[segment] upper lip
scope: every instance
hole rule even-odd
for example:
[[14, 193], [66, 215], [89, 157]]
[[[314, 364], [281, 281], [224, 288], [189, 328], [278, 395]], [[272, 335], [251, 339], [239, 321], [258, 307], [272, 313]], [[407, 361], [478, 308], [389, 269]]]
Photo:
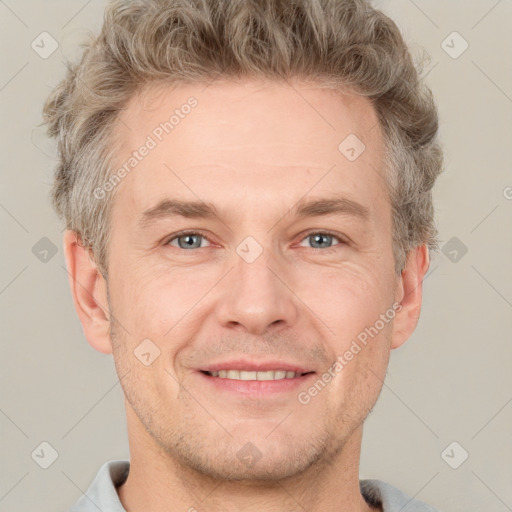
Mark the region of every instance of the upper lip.
[[227, 370], [251, 371], [264, 372], [262, 371], [280, 370], [291, 371], [302, 374], [314, 371], [302, 365], [278, 360], [268, 361], [254, 361], [239, 359], [236, 360], [226, 361], [203, 366], [198, 370], [203, 371], [210, 371], [208, 372]]

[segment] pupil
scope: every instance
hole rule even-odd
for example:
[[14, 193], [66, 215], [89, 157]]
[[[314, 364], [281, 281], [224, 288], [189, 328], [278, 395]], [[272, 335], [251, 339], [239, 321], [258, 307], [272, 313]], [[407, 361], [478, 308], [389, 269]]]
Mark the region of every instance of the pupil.
[[315, 238], [315, 243], [320, 243], [318, 244], [322, 245], [321, 239], [326, 239], [327, 237], [323, 235], [315, 235], [314, 240]]
[[186, 235], [183, 237], [186, 241], [185, 242], [185, 246], [190, 247], [194, 245], [194, 238], [198, 238], [194, 235]]

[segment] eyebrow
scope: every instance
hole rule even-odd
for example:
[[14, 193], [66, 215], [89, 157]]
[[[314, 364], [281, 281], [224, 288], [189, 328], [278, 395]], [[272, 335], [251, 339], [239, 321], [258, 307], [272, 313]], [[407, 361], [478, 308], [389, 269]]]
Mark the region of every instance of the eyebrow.
[[[220, 216], [214, 204], [202, 201], [185, 201], [174, 199], [164, 199], [155, 206], [143, 212], [138, 223], [140, 228], [146, 228], [152, 223], [158, 220], [178, 216], [196, 219], [208, 219]], [[289, 213], [298, 218], [302, 218], [331, 215], [336, 214], [352, 216], [364, 221], [368, 221], [370, 214], [369, 208], [357, 202], [345, 197], [331, 197], [333, 198], [310, 199], [301, 199]]]

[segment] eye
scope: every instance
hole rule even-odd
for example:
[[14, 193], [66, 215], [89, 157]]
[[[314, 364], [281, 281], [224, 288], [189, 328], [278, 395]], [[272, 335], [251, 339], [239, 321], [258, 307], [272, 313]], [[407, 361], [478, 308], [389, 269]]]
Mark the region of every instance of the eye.
[[[323, 252], [329, 252], [329, 250], [334, 250], [337, 246], [346, 243], [339, 236], [329, 232], [311, 232], [302, 240], [305, 241], [310, 240], [313, 247], [313, 249], [320, 249], [325, 251]], [[334, 239], [339, 241], [339, 244], [332, 245], [332, 240]]]
[[[187, 250], [192, 249], [196, 249], [204, 247], [201, 242], [208, 239], [204, 236], [199, 233], [195, 232], [183, 232], [175, 235], [167, 241], [165, 245], [170, 245], [177, 248]], [[173, 242], [177, 241], [177, 247]]]
[[[203, 243], [205, 241], [210, 243], [209, 239], [197, 231], [175, 233], [165, 244], [179, 249], [188, 250], [206, 247]], [[346, 243], [340, 236], [333, 233], [320, 231], [321, 232], [311, 232], [304, 237], [300, 245], [302, 245], [304, 241], [310, 240], [313, 249], [321, 250], [324, 252], [329, 252], [336, 249], [340, 245]], [[338, 240], [339, 243], [333, 245], [333, 240]]]

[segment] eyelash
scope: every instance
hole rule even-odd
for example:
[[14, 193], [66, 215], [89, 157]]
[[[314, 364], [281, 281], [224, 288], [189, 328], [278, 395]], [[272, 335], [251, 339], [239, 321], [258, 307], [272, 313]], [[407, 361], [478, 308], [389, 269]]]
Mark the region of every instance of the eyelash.
[[[328, 248], [310, 248], [316, 251], [320, 251], [324, 253], [329, 253], [334, 251], [341, 246], [346, 245], [347, 241], [338, 234], [330, 231], [323, 231], [313, 230], [306, 233], [301, 240], [301, 242], [311, 236], [316, 234], [321, 235], [325, 235], [331, 237], [336, 238], [340, 243]], [[168, 238], [164, 245], [169, 247], [171, 242], [179, 238], [183, 237], [187, 235], [198, 235], [212, 243], [212, 241], [206, 236], [200, 232], [196, 231], [183, 231], [174, 234], [171, 238]], [[188, 252], [189, 250], [177, 247], [171, 246], [176, 249]], [[194, 251], [202, 248], [200, 248], [191, 249], [190, 252], [194, 252]]]

